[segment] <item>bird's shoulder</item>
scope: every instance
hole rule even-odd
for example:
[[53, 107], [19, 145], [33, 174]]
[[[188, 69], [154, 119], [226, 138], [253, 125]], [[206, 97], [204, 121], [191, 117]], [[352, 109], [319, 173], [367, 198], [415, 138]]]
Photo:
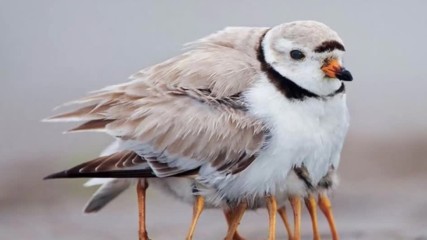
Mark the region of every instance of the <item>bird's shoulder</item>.
[[260, 64], [256, 57], [260, 39], [267, 28], [239, 27], [228, 27], [223, 30], [187, 44], [183, 53], [158, 64], [143, 69], [134, 74], [130, 78], [134, 86], [148, 84], [155, 86], [166, 84], [171, 88], [198, 89], [208, 89], [211, 96], [220, 98], [235, 95], [248, 89], [259, 76], [260, 68]]

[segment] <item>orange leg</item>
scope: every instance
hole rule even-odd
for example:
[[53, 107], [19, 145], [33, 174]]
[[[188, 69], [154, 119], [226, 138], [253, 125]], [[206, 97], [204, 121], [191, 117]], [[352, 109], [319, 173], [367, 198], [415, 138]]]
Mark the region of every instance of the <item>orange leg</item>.
[[148, 187], [147, 181], [144, 179], [139, 179], [137, 185], [138, 208], [139, 210], [139, 240], [149, 240], [145, 222], [146, 222], [145, 213], [146, 205], [145, 207], [146, 190]]
[[275, 197], [271, 196], [267, 196], [266, 199], [266, 203], [269, 216], [269, 229], [268, 240], [275, 240], [276, 230], [276, 221], [277, 203]]
[[[223, 212], [225, 216], [228, 226], [229, 227], [230, 227], [233, 217], [233, 215], [231, 214], [233, 214], [231, 210], [227, 208], [228, 209], [224, 209]], [[245, 240], [244, 238], [240, 236], [236, 228], [236, 231], [233, 237], [233, 240]]]
[[317, 207], [316, 200], [311, 194], [305, 199], [305, 203], [310, 215], [312, 222], [313, 236], [313, 240], [321, 240], [321, 239], [318, 226], [317, 211]]
[[278, 213], [284, 223], [288, 236], [288, 239], [291, 240], [293, 239], [293, 235], [292, 230], [290, 224], [288, 220], [285, 206], [282, 207], [277, 210]]
[[290, 197], [290, 202], [293, 210], [294, 218], [294, 236], [293, 240], [301, 240], [301, 201], [300, 197], [296, 196], [292, 197]]
[[196, 225], [199, 218], [203, 210], [204, 206], [204, 201], [205, 201], [203, 196], [197, 195], [193, 206], [193, 212], [192, 223], [191, 223], [189, 231], [187, 235], [186, 240], [192, 240]]
[[246, 210], [248, 205], [247, 202], [243, 201], [244, 202], [239, 203], [237, 207], [233, 212], [233, 216], [234, 215], [229, 226], [229, 227], [225, 240], [232, 240], [239, 224], [241, 219], [242, 219], [243, 215]]
[[327, 220], [329, 224], [332, 235], [332, 239], [335, 240], [339, 240], [339, 237], [335, 223], [334, 217], [333, 215], [331, 203], [329, 199], [325, 193], [321, 193], [323, 194], [319, 194], [319, 198], [318, 200], [319, 206], [321, 210], [327, 219]]

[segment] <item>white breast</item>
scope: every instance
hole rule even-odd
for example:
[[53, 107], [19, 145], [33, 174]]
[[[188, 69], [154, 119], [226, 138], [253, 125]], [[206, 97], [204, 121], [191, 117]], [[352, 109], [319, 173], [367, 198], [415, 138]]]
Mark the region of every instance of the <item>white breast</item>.
[[337, 169], [339, 161], [340, 154], [349, 123], [348, 112], [346, 104], [345, 94], [339, 94], [326, 100], [311, 98], [301, 100], [289, 100], [270, 83], [267, 79], [263, 78], [245, 95], [251, 113], [264, 120], [270, 129], [271, 137], [266, 147], [257, 158], [247, 169], [218, 185], [218, 178], [217, 185], [221, 187], [228, 198], [243, 196], [259, 197], [269, 193], [275, 195], [285, 192], [295, 194], [304, 195], [306, 187], [295, 175], [292, 170], [294, 166], [300, 166], [304, 164], [308, 171], [313, 184], [317, 184], [322, 177], [326, 175], [328, 170], [332, 165]]

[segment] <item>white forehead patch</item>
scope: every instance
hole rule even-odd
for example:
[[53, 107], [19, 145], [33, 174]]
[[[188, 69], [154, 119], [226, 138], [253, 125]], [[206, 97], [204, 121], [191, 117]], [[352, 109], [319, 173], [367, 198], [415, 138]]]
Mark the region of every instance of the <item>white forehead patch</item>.
[[273, 46], [276, 51], [284, 53], [285, 52], [293, 47], [293, 42], [287, 39], [281, 38]]

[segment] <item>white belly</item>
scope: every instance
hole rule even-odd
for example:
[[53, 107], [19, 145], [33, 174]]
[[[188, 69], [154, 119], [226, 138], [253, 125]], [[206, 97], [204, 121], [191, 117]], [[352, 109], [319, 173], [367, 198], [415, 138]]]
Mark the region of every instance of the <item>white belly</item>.
[[220, 188], [223, 196], [230, 199], [238, 199], [244, 196], [251, 198], [262, 197], [266, 194], [281, 195], [285, 193], [302, 195], [306, 194], [306, 186], [292, 171], [293, 167], [304, 165], [307, 169], [313, 185], [317, 185], [320, 179], [327, 174], [328, 170], [331, 166], [338, 167], [340, 154], [349, 123], [345, 94], [339, 94], [326, 100], [308, 98], [302, 101], [296, 100], [290, 100], [284, 97], [273, 85], [262, 80], [245, 96], [250, 104], [250, 112], [265, 121], [270, 128], [270, 138], [266, 147], [249, 167], [237, 175], [229, 176], [223, 179], [216, 178], [215, 185]]

